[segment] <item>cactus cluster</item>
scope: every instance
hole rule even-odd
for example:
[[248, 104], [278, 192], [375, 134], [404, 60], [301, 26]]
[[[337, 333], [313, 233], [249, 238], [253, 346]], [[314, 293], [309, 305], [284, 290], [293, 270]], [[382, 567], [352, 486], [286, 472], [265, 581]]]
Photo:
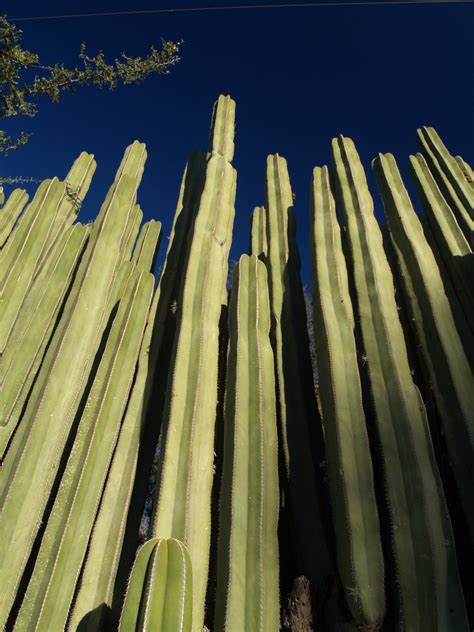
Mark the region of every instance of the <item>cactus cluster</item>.
[[[221, 95], [214, 105], [208, 152], [191, 152], [185, 168], [166, 256], [157, 280], [153, 274], [162, 231], [160, 221], [146, 221], [136, 196], [146, 161], [146, 147], [137, 140], [127, 148], [96, 219], [87, 225], [77, 221], [96, 167], [93, 155], [82, 152], [64, 179], [44, 180], [28, 203], [28, 193], [16, 188], [0, 205], [0, 628], [8, 630], [162, 630], [167, 632], [244, 631], [276, 632], [291, 619], [286, 593], [296, 576], [306, 575], [311, 588], [313, 622], [318, 630], [462, 632], [469, 629], [465, 595], [473, 563], [462, 560], [474, 535], [473, 492], [469, 474], [473, 460], [473, 184], [472, 169], [462, 157], [451, 155], [433, 128], [417, 130], [421, 152], [410, 157], [410, 172], [425, 215], [417, 216], [393, 155], [381, 153], [372, 164], [387, 222], [378, 223], [364, 170], [352, 139], [341, 136], [332, 141], [333, 167], [314, 167], [310, 193], [310, 247], [314, 337], [319, 381], [314, 383], [296, 230], [296, 215], [287, 162], [277, 154], [267, 157], [264, 206], [254, 207], [249, 250], [234, 267], [228, 304], [227, 275], [235, 211], [236, 173], [234, 166], [235, 101]], [[149, 515], [142, 516], [153, 461], [156, 465], [156, 486]], [[139, 542], [138, 529], [147, 522], [145, 540]]]

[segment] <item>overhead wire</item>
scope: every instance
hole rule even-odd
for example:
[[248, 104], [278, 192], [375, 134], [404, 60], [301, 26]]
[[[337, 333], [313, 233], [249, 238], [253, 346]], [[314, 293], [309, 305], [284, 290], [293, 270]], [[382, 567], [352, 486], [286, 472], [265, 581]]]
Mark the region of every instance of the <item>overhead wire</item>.
[[357, 0], [353, 1], [332, 2], [328, 1], [324, 2], [291, 3], [269, 4], [245, 5], [190, 7], [183, 7], [122, 11], [98, 12], [85, 13], [18, 17], [8, 18], [15, 22], [28, 21], [52, 20], [97, 17], [144, 15], [171, 13], [225, 11], [271, 9], [308, 8], [324, 7], [328, 8], [358, 6], [422, 5], [449, 4], [472, 4], [474, 0]]

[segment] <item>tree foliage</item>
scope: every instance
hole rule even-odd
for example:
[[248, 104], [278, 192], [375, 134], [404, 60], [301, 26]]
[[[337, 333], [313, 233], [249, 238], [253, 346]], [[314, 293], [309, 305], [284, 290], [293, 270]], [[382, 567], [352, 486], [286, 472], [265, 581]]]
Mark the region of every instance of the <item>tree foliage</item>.
[[[79, 87], [92, 86], [113, 90], [120, 84], [142, 83], [150, 74], [170, 74], [170, 68], [180, 60], [179, 52], [182, 41], [174, 42], [162, 39], [160, 50], [151, 47], [146, 57], [131, 57], [123, 53], [111, 63], [107, 62], [103, 51], [92, 57], [86, 53], [86, 44], [81, 43], [79, 55], [80, 64], [70, 69], [60, 62], [50, 65], [41, 63], [39, 55], [25, 49], [21, 45], [22, 31], [8, 21], [6, 16], [0, 16], [0, 119], [18, 115], [34, 117], [38, 110], [38, 97], [45, 96], [55, 103], [59, 102], [62, 92], [75, 92]], [[16, 138], [12, 138], [7, 132], [0, 130], [0, 153], [6, 154], [28, 142], [31, 134], [23, 132]]]

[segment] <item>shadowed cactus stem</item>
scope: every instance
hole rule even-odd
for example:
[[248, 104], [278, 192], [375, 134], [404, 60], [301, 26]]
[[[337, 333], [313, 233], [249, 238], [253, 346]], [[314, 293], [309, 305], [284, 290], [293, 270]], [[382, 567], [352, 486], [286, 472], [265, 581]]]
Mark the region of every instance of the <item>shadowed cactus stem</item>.
[[358, 313], [360, 320], [363, 350], [366, 360], [373, 405], [377, 438], [381, 453], [393, 557], [395, 566], [391, 569], [398, 602], [398, 625], [407, 630], [463, 630], [467, 628], [466, 613], [458, 574], [452, 530], [435, 458], [424, 406], [411, 374], [404, 337], [397, 308], [392, 274], [383, 247], [381, 233], [373, 212], [373, 202], [368, 189], [364, 171], [352, 140], [341, 136], [331, 141], [337, 186], [345, 219]]
[[328, 169], [316, 167], [313, 173], [310, 202], [311, 208], [311, 251], [315, 342], [319, 373], [319, 390], [323, 416], [338, 567], [347, 602], [357, 624], [365, 630], [378, 630], [383, 620], [385, 611], [384, 570], [378, 512], [375, 498], [372, 463], [363, 405], [354, 332], [355, 326], [340, 232]]

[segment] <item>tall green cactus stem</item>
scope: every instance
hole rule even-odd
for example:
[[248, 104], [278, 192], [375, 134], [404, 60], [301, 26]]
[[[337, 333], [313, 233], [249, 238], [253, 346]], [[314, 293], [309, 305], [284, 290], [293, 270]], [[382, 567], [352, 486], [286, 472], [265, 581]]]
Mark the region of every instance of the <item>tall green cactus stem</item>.
[[76, 160], [65, 178], [65, 193], [51, 227], [48, 241], [39, 258], [35, 271], [35, 278], [47, 263], [49, 257], [54, 256], [54, 252], [62, 238], [65, 232], [71, 225], [77, 217], [83, 201], [89, 189], [92, 178], [96, 168], [96, 163], [93, 155], [82, 151], [80, 155]]
[[[82, 293], [82, 286], [90, 267], [90, 261], [96, 250], [96, 243], [102, 234], [104, 222], [107, 218], [107, 212], [116, 195], [117, 186], [125, 175], [135, 180], [133, 174], [141, 174], [146, 156], [145, 146], [135, 142], [127, 149], [119, 167], [118, 174], [109, 190], [91, 230], [86, 250], [82, 258], [64, 306], [62, 316], [56, 328], [41, 371], [39, 373], [28, 404], [31, 410], [38, 406], [43, 392], [47, 385], [51, 368], [55, 361], [55, 357], [60, 350], [72, 316], [76, 308], [77, 301]], [[127, 279], [133, 268], [131, 262], [124, 262], [123, 244], [124, 235], [129, 228], [125, 226], [117, 245], [118, 255], [112, 272], [113, 278], [108, 289], [107, 298], [103, 306], [100, 328], [97, 333], [97, 341], [101, 337], [109, 320], [112, 309], [120, 297], [120, 292], [124, 290]], [[2, 465], [2, 474], [0, 478], [0, 506], [2, 506], [25, 446], [35, 416], [25, 415], [8, 449], [8, 456]], [[93, 350], [94, 355], [97, 350], [98, 343]], [[129, 269], [123, 270], [124, 265]], [[92, 362], [89, 367], [94, 368]], [[17, 409], [18, 414], [22, 411]], [[80, 398], [75, 405], [79, 403]]]
[[414, 295], [408, 298], [417, 302], [420, 312], [415, 307], [416, 329], [423, 332], [419, 337], [423, 354], [428, 367], [451, 465], [454, 472], [461, 499], [471, 531], [471, 537], [474, 541], [474, 493], [470, 471], [474, 456], [474, 381], [467, 356], [455, 324], [450, 304], [446, 296], [436, 260], [424, 236], [422, 227], [412, 205], [398, 170], [395, 160], [391, 154], [380, 155], [374, 163], [374, 170], [382, 195], [391, 233], [399, 254], [404, 260]]
[[453, 211], [460, 226], [469, 242], [472, 243], [474, 231], [473, 204], [473, 193], [462, 172], [457, 162], [450, 154], [433, 128], [424, 127], [417, 130], [417, 141], [442, 194]]
[[[273, 334], [279, 406], [277, 410], [281, 430], [285, 477], [284, 483], [288, 485], [288, 502], [294, 533], [292, 539], [298, 571], [307, 575], [316, 590], [331, 571], [331, 564], [327, 548], [323, 526], [321, 505], [315, 479], [317, 469], [311, 449], [310, 426], [321, 434], [320, 420], [316, 405], [306, 325], [306, 317], [299, 270], [300, 264], [296, 241], [293, 211], [293, 199], [286, 160], [278, 155], [267, 157], [266, 182], [266, 198], [269, 284], [273, 323]], [[322, 437], [318, 436], [317, 460], [322, 460]]]
[[267, 257], [268, 251], [266, 220], [266, 211], [264, 207], [255, 207], [252, 217], [252, 221], [250, 245], [250, 253], [259, 256]]
[[331, 142], [337, 185], [345, 218], [358, 313], [360, 320], [364, 358], [367, 368], [375, 417], [374, 422], [381, 454], [393, 556], [395, 563], [394, 573], [397, 589], [399, 626], [406, 630], [467, 630], [466, 614], [460, 586], [450, 522], [432, 446], [425, 410], [418, 391], [412, 380], [402, 328], [399, 320], [392, 275], [383, 247], [381, 233], [373, 212], [373, 202], [368, 189], [364, 171], [352, 140], [341, 136]]
[[142, 419], [139, 458], [140, 466], [137, 470], [123, 537], [123, 545], [115, 582], [112, 609], [112, 619], [118, 621], [129, 575], [129, 569], [133, 562], [137, 546], [137, 535], [149, 484], [149, 474], [154, 457], [161, 424], [156, 422], [157, 418], [161, 420], [168, 378], [168, 369], [172, 352], [177, 319], [177, 305], [181, 303], [181, 288], [183, 277], [183, 263], [188, 260], [191, 243], [189, 237], [194, 231], [194, 225], [205, 180], [206, 166], [206, 154], [195, 151], [190, 154], [184, 172], [165, 260], [153, 301], [151, 312], [157, 313], [150, 334], [148, 367], [141, 411]]
[[153, 276], [149, 273], [135, 271], [130, 278], [111, 331], [83, 413], [68, 461], [45, 531], [32, 575], [14, 629], [23, 630], [33, 628], [37, 630], [64, 629], [91, 532], [120, 429], [120, 425], [127, 402], [136, 367], [136, 363], [150, 304], [153, 287]]
[[27, 202], [29, 197], [25, 190], [19, 189], [15, 189], [8, 198], [0, 213], [0, 249], [4, 245], [6, 241], [10, 236], [13, 229]]
[[310, 202], [311, 223], [310, 244], [311, 251], [315, 342], [319, 371], [319, 388], [324, 424], [338, 567], [347, 603], [357, 624], [364, 630], [378, 630], [383, 620], [385, 610], [384, 569], [378, 512], [375, 497], [371, 456], [363, 406], [354, 332], [355, 327], [344, 254], [329, 173], [327, 167], [316, 167], [313, 172]]
[[127, 233], [124, 235], [123, 244], [123, 257], [124, 261], [129, 261], [132, 256], [133, 249], [139, 233], [140, 227], [143, 217], [143, 212], [138, 204], [136, 204], [128, 227]]
[[14, 258], [9, 261], [2, 261], [3, 274], [0, 283], [0, 354], [4, 351], [8, 338], [28, 289], [40, 255], [48, 240], [51, 226], [65, 192], [65, 185], [54, 178], [48, 184], [45, 190], [40, 187], [32, 203], [35, 208], [35, 216], [29, 227], [28, 232], [14, 250]]
[[0, 405], [0, 426], [9, 426], [0, 428], [0, 455], [2, 460], [10, 437], [14, 431], [31, 385], [39, 368], [47, 344], [51, 337], [58, 314], [78, 261], [84, 249], [89, 233], [88, 227], [78, 224], [70, 229], [68, 237], [57, 260], [51, 261], [42, 283], [38, 283], [26, 297], [22, 317], [17, 320], [11, 334], [9, 343], [0, 360], [0, 386], [2, 393], [2, 399]]
[[238, 632], [245, 630], [267, 632], [279, 630], [279, 561], [277, 532], [279, 507], [278, 467], [275, 385], [273, 354], [269, 338], [270, 326], [270, 311], [266, 266], [255, 256], [243, 255], [234, 269], [229, 314], [229, 345], [225, 403], [224, 459], [220, 498], [216, 609], [214, 629]]
[[[153, 535], [159, 537], [176, 537], [186, 543], [192, 559], [195, 596], [193, 622], [196, 629], [202, 628], [204, 620], [204, 606], [207, 582], [210, 538], [210, 507], [213, 472], [214, 430], [216, 412], [219, 329], [222, 296], [227, 276], [227, 265], [235, 208], [236, 172], [226, 158], [217, 152], [222, 143], [221, 137], [227, 138], [229, 134], [226, 126], [219, 135], [211, 134], [213, 140], [206, 170], [205, 184], [199, 204], [183, 282], [181, 305], [176, 305], [177, 327], [170, 368], [161, 443], [163, 458], [159, 465], [158, 487], [153, 525]], [[223, 97], [214, 113], [214, 123], [221, 121], [221, 108], [234, 112]], [[229, 116], [225, 125], [234, 128], [234, 118]]]
[[148, 317], [139, 356], [136, 376], [122, 425], [105, 487], [89, 544], [87, 556], [81, 575], [81, 580], [68, 627], [71, 631], [79, 628], [84, 632], [96, 632], [107, 626], [105, 609], [111, 609], [115, 579], [117, 574], [122, 546], [125, 535], [127, 513], [129, 509], [135, 479], [141, 434], [145, 418], [145, 388], [155, 374], [149, 360], [150, 344], [156, 312], [157, 303], [155, 295]]
[[190, 632], [194, 630], [192, 617], [193, 605], [193, 576], [190, 556], [183, 543], [175, 539], [151, 539], [142, 547], [137, 556], [133, 567], [121, 616], [119, 632], [145, 632], [149, 630], [156, 632]]
[[143, 225], [140, 231], [133, 255], [132, 260], [140, 270], [151, 272], [154, 270], [156, 258], [161, 237], [161, 223], [155, 220], [150, 220]]
[[40, 183], [32, 199], [21, 214], [8, 239], [0, 251], [0, 284], [6, 275], [8, 269], [15, 261], [18, 256], [25, 241], [27, 239], [31, 224], [37, 219], [37, 215], [38, 209], [45, 195], [51, 184], [51, 180], [47, 179]]
[[228, 96], [220, 95], [214, 105], [213, 110], [209, 143], [209, 151], [208, 156], [216, 155], [225, 157], [225, 161], [232, 162], [234, 155], [234, 132], [235, 110], [235, 101]]
[[463, 308], [467, 322], [473, 327], [471, 316], [474, 312], [474, 257], [471, 247], [457, 222], [453, 213], [441, 193], [431, 173], [425, 160], [420, 153], [415, 156], [410, 156], [411, 173], [420, 198], [444, 262], [448, 271], [460, 302]]
[[[7, 587], [0, 599], [0, 626], [5, 624], [46, 505], [53, 480], [59, 466], [63, 449], [89, 373], [100, 336], [105, 326], [104, 320], [108, 298], [120, 258], [120, 243], [135, 202], [138, 180], [124, 174], [113, 186], [100, 212], [91, 237], [91, 249], [80, 287], [61, 330], [62, 338], [60, 345], [52, 345], [45, 361], [47, 372], [35, 386], [25, 413], [32, 420], [31, 429], [8, 486], [0, 529], [0, 584]], [[30, 487], [33, 479], [36, 486]]]

